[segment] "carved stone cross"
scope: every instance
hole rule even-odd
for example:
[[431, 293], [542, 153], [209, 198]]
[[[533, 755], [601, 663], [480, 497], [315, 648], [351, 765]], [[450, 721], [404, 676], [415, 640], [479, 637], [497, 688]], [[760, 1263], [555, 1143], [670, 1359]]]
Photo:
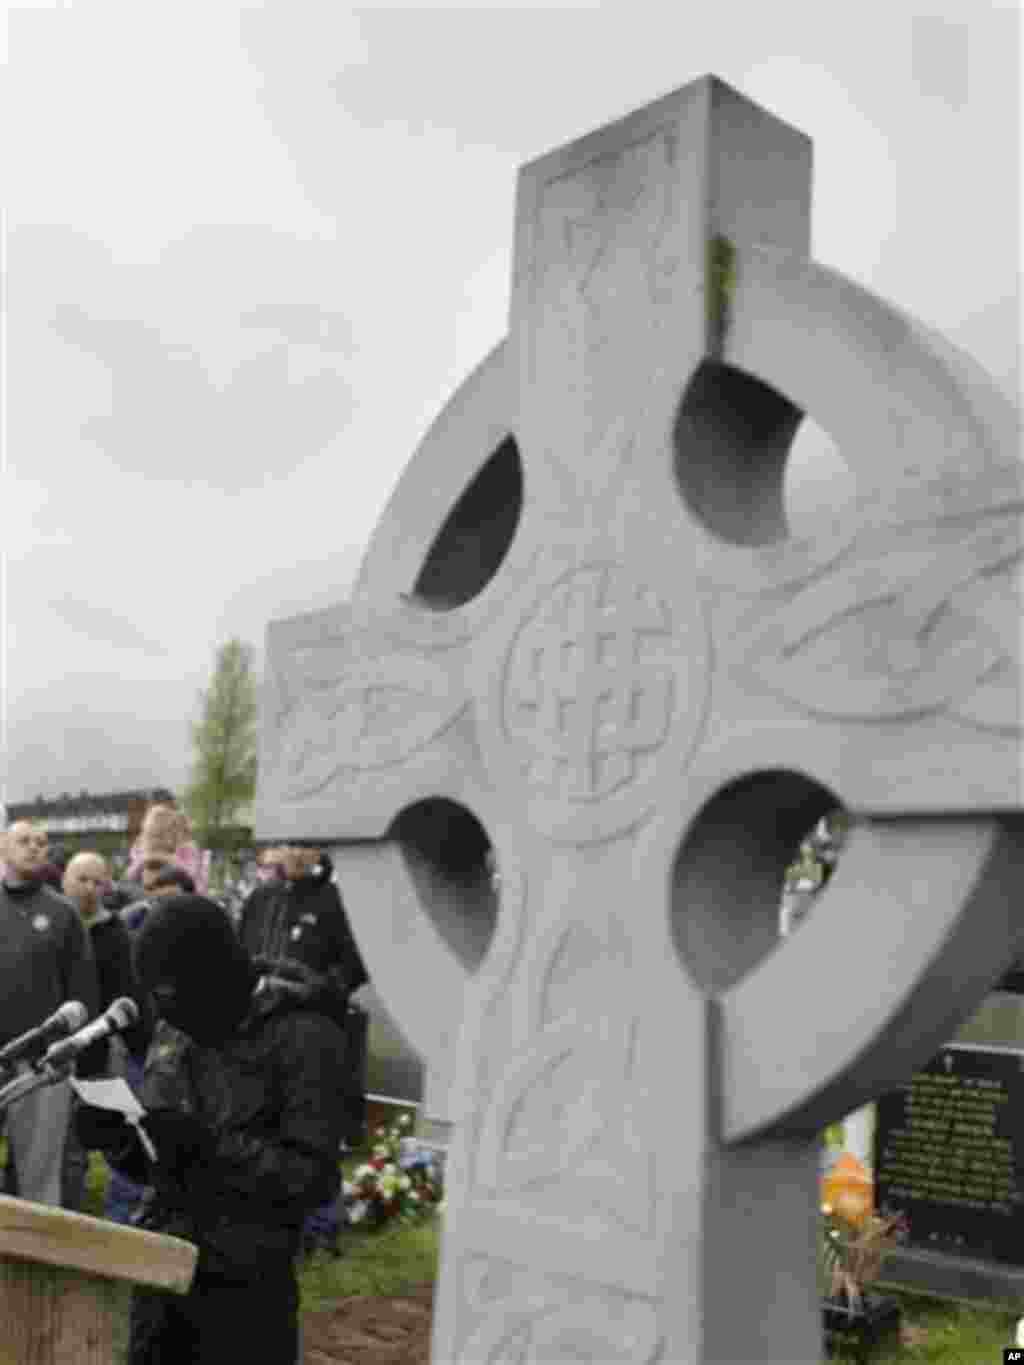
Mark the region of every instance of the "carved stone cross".
[[[341, 843], [339, 878], [377, 985], [404, 1031], [432, 1056], [454, 1055], [453, 1136], [433, 1348], [436, 1362], [818, 1362], [823, 1344], [816, 1273], [818, 1138], [823, 1126], [902, 1080], [950, 1037], [1016, 955], [1024, 842], [1020, 832], [1019, 575], [1024, 501], [1015, 416], [983, 373], [939, 337], [809, 256], [810, 141], [710, 77], [524, 167], [519, 178], [510, 334], [444, 410], [406, 471], [374, 537], [350, 606], [274, 625], [257, 833]], [[806, 541], [787, 535], [781, 494], [785, 455], [805, 412], [830, 432], [857, 479], [857, 504]], [[403, 832], [436, 797], [472, 812], [492, 842], [502, 878], [499, 909], [416, 854]], [[846, 855], [811, 918], [780, 945], [776, 914], [783, 869], [808, 826], [837, 803], [855, 820]]]

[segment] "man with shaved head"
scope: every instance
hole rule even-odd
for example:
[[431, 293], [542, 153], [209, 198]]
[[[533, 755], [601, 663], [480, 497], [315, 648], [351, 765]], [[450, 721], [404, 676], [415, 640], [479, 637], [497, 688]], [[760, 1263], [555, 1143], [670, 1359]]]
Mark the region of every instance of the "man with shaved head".
[[[48, 857], [48, 839], [44, 827], [29, 821], [16, 821], [8, 828], [3, 843], [4, 876], [0, 886], [0, 1046], [35, 1027], [69, 1000], [81, 1001], [93, 1018], [98, 1010], [98, 983], [88, 935], [73, 905], [39, 879]], [[61, 1203], [61, 1171], [71, 1094], [67, 1082], [39, 1088], [10, 1107], [5, 1116], [9, 1148], [16, 1167], [19, 1197], [55, 1206]]]
[[[147, 1025], [145, 1002], [140, 997], [131, 963], [131, 937], [122, 919], [103, 906], [102, 896], [110, 880], [109, 869], [104, 859], [96, 852], [79, 852], [68, 862], [64, 875], [63, 888], [65, 896], [74, 904], [89, 935], [98, 979], [100, 1009], [104, 1010], [116, 999], [127, 996], [135, 1000], [140, 1010], [139, 1022], [123, 1032], [123, 1045], [141, 1068], [152, 1031]], [[65, 1148], [62, 1203], [66, 1208], [77, 1210], [81, 1207], [89, 1155], [74, 1136], [73, 1113]], [[110, 1042], [102, 1039], [82, 1054], [77, 1069], [82, 1074], [102, 1074], [110, 1071]]]

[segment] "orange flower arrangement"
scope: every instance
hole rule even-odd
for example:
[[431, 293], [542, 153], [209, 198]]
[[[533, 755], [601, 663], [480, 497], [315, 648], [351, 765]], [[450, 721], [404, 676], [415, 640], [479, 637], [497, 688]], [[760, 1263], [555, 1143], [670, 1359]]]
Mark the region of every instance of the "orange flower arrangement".
[[853, 1155], [844, 1152], [837, 1160], [821, 1181], [821, 1203], [827, 1204], [849, 1223], [860, 1227], [874, 1212], [874, 1188], [872, 1179], [864, 1165]]

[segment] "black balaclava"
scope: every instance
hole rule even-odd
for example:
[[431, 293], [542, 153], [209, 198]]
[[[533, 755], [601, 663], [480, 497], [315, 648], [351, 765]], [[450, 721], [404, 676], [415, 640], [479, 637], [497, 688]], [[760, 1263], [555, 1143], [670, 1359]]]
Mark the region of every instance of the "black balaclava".
[[226, 912], [214, 902], [199, 895], [177, 895], [156, 903], [138, 932], [132, 953], [140, 991], [153, 995], [159, 1015], [203, 1046], [216, 1047], [233, 1036], [247, 1013], [258, 976], [250, 958], [237, 939]]

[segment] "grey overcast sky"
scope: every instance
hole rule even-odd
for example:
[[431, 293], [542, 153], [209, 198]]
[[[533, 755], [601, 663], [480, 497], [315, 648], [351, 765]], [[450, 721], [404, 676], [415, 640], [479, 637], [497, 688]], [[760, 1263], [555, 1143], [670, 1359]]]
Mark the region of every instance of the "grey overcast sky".
[[[1020, 7], [977, 0], [862, 0], [861, 4], [736, 0], [503, 8], [364, 8], [290, 0], [242, 8], [217, 0], [148, 3], [68, 2], [11, 7], [5, 55], [6, 474], [0, 523], [6, 567], [3, 666], [7, 800], [186, 779], [189, 723], [217, 643], [236, 633], [260, 646], [269, 618], [330, 603], [346, 593], [378, 514], [423, 431], [455, 385], [505, 331], [516, 166], [710, 71], [815, 139], [814, 254], [950, 335], [1016, 394], [1020, 389]], [[819, 466], [805, 455], [792, 497], [802, 516], [840, 487], [823, 444]]]

